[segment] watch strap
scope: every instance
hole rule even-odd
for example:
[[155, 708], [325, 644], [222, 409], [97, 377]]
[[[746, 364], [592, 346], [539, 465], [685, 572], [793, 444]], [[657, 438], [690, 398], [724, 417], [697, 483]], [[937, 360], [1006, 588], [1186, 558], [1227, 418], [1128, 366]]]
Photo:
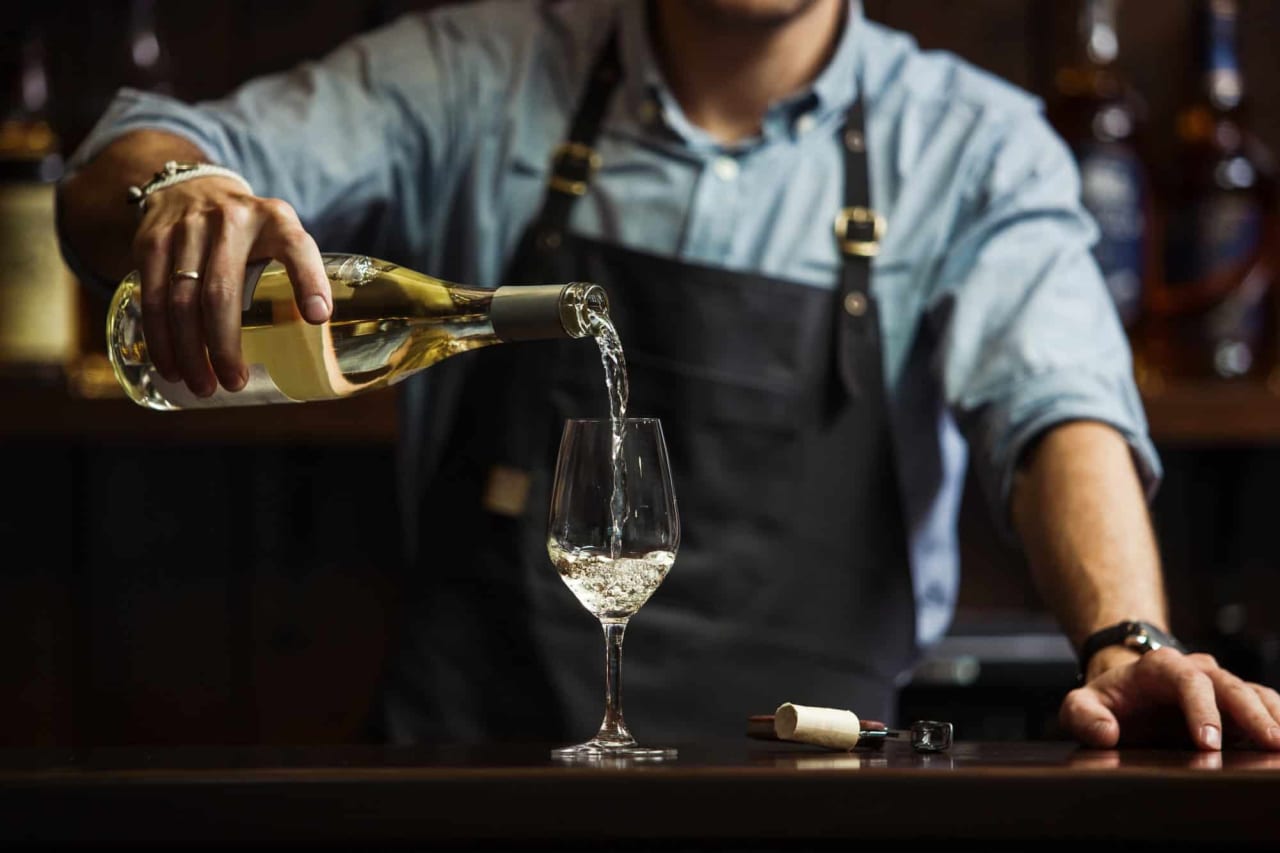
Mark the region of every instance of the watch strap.
[[1164, 647], [1170, 647], [1187, 654], [1187, 648], [1178, 640], [1169, 633], [1152, 624], [1139, 620], [1127, 620], [1104, 628], [1088, 636], [1081, 645], [1079, 653], [1079, 669], [1082, 680], [1092, 657], [1104, 648], [1117, 645], [1127, 647], [1142, 654]]

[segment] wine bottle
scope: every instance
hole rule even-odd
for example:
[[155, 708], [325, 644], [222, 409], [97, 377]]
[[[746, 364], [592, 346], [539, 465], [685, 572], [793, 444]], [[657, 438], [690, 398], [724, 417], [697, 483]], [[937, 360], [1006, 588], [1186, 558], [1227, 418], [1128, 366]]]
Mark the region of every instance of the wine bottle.
[[1249, 125], [1244, 77], [1237, 51], [1237, 3], [1233, 0], [1198, 0], [1195, 23], [1198, 79], [1195, 94], [1176, 117], [1176, 163], [1169, 193], [1169, 217], [1165, 243], [1165, 284], [1154, 303], [1162, 317], [1152, 352], [1154, 365], [1162, 374], [1181, 377], [1229, 379], [1258, 375], [1267, 369], [1267, 340], [1272, 336], [1272, 282], [1274, 267], [1268, 256], [1276, 193], [1270, 152], [1265, 151]]
[[57, 380], [77, 352], [77, 285], [60, 252], [55, 231], [55, 184], [63, 170], [60, 140], [50, 119], [50, 96], [42, 28], [34, 22], [0, 38], [0, 79], [3, 83], [0, 123], [0, 364], [7, 373]]
[[489, 289], [453, 284], [388, 262], [360, 255], [329, 253], [322, 256], [332, 290], [333, 308], [329, 321], [316, 325], [306, 322], [297, 307], [288, 273], [279, 261], [251, 264], [246, 277], [241, 337], [242, 353], [250, 368], [248, 386], [234, 393], [220, 387], [209, 397], [198, 397], [184, 383], [166, 381], [151, 364], [142, 331], [139, 276], [135, 270], [120, 283], [108, 309], [107, 347], [116, 378], [129, 397], [141, 406], [162, 410], [270, 404], [336, 399], [390, 386], [453, 355], [502, 342], [592, 336], [608, 314], [608, 302], [603, 288], [589, 282], [542, 286], [511, 286]]
[[1117, 31], [1119, 0], [1082, 0], [1079, 6], [1076, 47], [1072, 59], [1056, 71], [1049, 107], [1050, 119], [1071, 148], [1080, 169], [1082, 203], [1096, 221], [1100, 233], [1092, 250], [1124, 327], [1131, 332], [1141, 319], [1145, 296], [1154, 270], [1153, 190], [1143, 138], [1146, 120], [1146, 105], [1118, 64], [1119, 46]]
[[123, 85], [142, 90], [172, 95], [173, 91], [168, 54], [161, 39], [156, 19], [157, 0], [131, 0], [130, 7], [126, 64]]

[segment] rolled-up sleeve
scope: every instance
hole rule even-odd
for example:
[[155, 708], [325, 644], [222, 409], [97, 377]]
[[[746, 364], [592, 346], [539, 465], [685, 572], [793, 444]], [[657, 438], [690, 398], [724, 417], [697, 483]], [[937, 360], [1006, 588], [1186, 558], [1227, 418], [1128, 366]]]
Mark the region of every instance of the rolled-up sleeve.
[[1010, 534], [1007, 510], [1015, 468], [1027, 444], [1049, 427], [1073, 420], [1099, 421], [1113, 426], [1127, 441], [1148, 498], [1153, 495], [1163, 473], [1133, 376], [1130, 345], [1091, 251], [1098, 230], [1080, 203], [1078, 170], [1068, 150], [1038, 112], [1026, 110], [991, 131], [999, 136], [986, 160], [973, 168], [967, 209], [942, 262], [928, 317], [940, 346], [935, 365], [951, 411], [970, 448], [971, 463], [1006, 535]]
[[491, 48], [486, 16], [445, 11], [407, 14], [388, 26], [354, 37], [319, 60], [251, 80], [219, 99], [194, 103], [131, 89], [121, 89], [68, 162], [68, 178], [112, 141], [135, 129], [158, 129], [180, 135], [199, 147], [210, 160], [242, 173], [257, 195], [287, 200], [324, 250], [330, 243], [345, 244], [364, 228], [376, 227], [380, 244], [415, 247], [435, 226], [444, 205], [427, 202], [458, 169], [453, 161], [469, 150], [469, 136], [491, 110], [501, 109], [506, 57]]

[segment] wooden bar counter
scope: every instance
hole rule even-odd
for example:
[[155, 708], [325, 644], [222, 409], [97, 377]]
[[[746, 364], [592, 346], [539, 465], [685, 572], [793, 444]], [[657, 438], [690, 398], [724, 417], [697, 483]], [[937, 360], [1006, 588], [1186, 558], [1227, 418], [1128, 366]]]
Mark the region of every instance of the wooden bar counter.
[[549, 760], [546, 745], [465, 747], [120, 748], [75, 752], [0, 750], [0, 847], [23, 845], [160, 846], [183, 849], [260, 844], [334, 849], [459, 848], [762, 849], [1044, 849], [1044, 842], [1070, 841], [1075, 849], [1276, 849], [1280, 842], [1280, 754], [1240, 751], [1211, 754], [1169, 750], [1091, 751], [1063, 742], [956, 743], [949, 752], [923, 756], [896, 742], [875, 751], [846, 753], [745, 739], [717, 744], [680, 744], [680, 759], [662, 764], [563, 765]]

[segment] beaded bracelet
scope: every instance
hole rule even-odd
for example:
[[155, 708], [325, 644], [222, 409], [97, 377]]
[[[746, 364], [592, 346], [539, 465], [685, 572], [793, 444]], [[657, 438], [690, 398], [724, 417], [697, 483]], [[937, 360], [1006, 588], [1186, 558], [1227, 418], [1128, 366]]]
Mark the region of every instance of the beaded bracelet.
[[144, 212], [147, 198], [155, 192], [185, 181], [203, 177], [223, 177], [232, 179], [241, 183], [249, 194], [253, 194], [252, 187], [245, 178], [228, 168], [206, 163], [183, 163], [169, 160], [160, 171], [147, 183], [141, 186], [129, 186], [127, 193], [127, 203], [137, 206], [139, 215]]

